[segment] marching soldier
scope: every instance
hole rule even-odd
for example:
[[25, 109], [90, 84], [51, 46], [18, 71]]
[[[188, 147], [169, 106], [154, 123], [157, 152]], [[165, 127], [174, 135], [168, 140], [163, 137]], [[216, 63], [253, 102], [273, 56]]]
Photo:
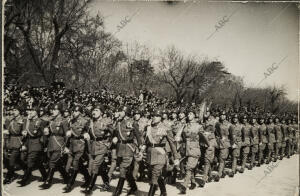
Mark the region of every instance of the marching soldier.
[[49, 136], [47, 148], [47, 151], [49, 159], [49, 169], [46, 180], [44, 182], [40, 187], [43, 189], [49, 189], [52, 185], [53, 176], [56, 168], [58, 169], [58, 170], [62, 175], [65, 183], [67, 183], [67, 174], [63, 167], [63, 163], [62, 160], [65, 148], [65, 135], [68, 130], [68, 126], [61, 113], [62, 109], [60, 104], [54, 104], [52, 110], [51, 109], [52, 113], [51, 119], [49, 123], [49, 126], [44, 129], [44, 135], [48, 135]]
[[225, 161], [227, 158], [229, 154], [229, 149], [230, 145], [229, 138], [229, 124], [227, 120], [226, 122], [226, 115], [225, 111], [222, 111], [220, 115], [219, 122], [216, 123], [216, 127], [215, 132], [216, 137], [219, 144], [219, 149], [218, 158], [219, 162], [218, 173], [215, 180], [218, 181], [221, 177], [225, 177], [224, 169], [225, 167]]
[[101, 191], [107, 191], [110, 189], [109, 182], [109, 178], [106, 171], [104, 170], [103, 163], [106, 156], [110, 148], [112, 135], [113, 133], [112, 122], [102, 117], [102, 113], [104, 109], [102, 105], [96, 105], [92, 111], [92, 119], [89, 125], [89, 134], [85, 134], [85, 138], [88, 139], [90, 138], [90, 147], [89, 149], [91, 158], [90, 163], [90, 167], [91, 174], [89, 178], [85, 184], [86, 189], [84, 192], [89, 194], [92, 193], [93, 188], [95, 184], [98, 174], [99, 170], [104, 184]]
[[288, 136], [287, 145], [287, 158], [291, 158], [289, 157], [293, 154], [291, 154], [292, 146], [292, 141], [293, 135], [292, 131], [293, 133], [291, 126], [291, 120], [289, 117], [287, 120], [287, 138]]
[[268, 142], [267, 160], [267, 164], [269, 164], [272, 160], [272, 154], [274, 150], [274, 144], [276, 141], [274, 126], [272, 117], [269, 117], [268, 120], [267, 128]]
[[242, 141], [243, 143], [241, 151], [242, 151], [242, 161], [241, 168], [239, 172], [242, 173], [243, 173], [245, 168], [249, 152], [250, 152], [250, 147], [251, 143], [250, 136], [250, 130], [251, 126], [248, 123], [248, 119], [247, 115], [243, 115], [242, 118]]
[[258, 166], [261, 166], [259, 165], [264, 164], [265, 156], [264, 158], [264, 153], [266, 149], [268, 143], [267, 134], [267, 128], [264, 122], [264, 120], [265, 120], [263, 116], [260, 116], [259, 121], [259, 127], [258, 131], [259, 137], [259, 149]]
[[259, 150], [259, 132], [258, 134], [259, 125], [257, 123], [256, 118], [257, 118], [256, 116], [252, 116], [251, 123], [250, 133], [251, 141], [251, 159], [249, 169], [250, 171], [254, 166], [255, 168], [255, 160]]
[[282, 136], [282, 140], [280, 156], [280, 160], [284, 159], [282, 158], [285, 157], [286, 153], [288, 138], [288, 129], [287, 127], [285, 118], [283, 117], [281, 120], [281, 124]]
[[20, 151], [23, 144], [22, 137], [22, 132], [24, 121], [24, 120], [20, 113], [22, 108], [18, 107], [14, 107], [12, 111], [12, 117], [11, 119], [7, 121], [7, 125], [6, 126], [7, 130], [6, 132], [8, 135], [8, 139], [7, 148], [10, 152], [10, 156], [8, 162], [9, 162], [8, 167], [7, 166], [8, 171], [4, 180], [3, 184], [9, 184], [16, 178], [15, 173], [15, 166], [16, 162], [20, 157]]
[[[139, 109], [135, 109], [133, 113], [134, 117], [134, 122], [133, 126], [137, 128], [138, 129], [140, 133], [139, 133], [144, 139], [145, 133], [145, 128], [148, 124], [148, 119], [144, 118], [142, 118], [143, 114], [143, 111]], [[145, 174], [144, 170], [146, 169], [144, 161], [141, 159], [139, 160], [135, 159], [134, 162], [133, 176], [135, 180], [142, 180], [145, 178]], [[138, 143], [135, 140], [136, 144]], [[139, 173], [139, 178], [138, 176]]]
[[83, 155], [85, 148], [85, 143], [83, 135], [87, 132], [87, 123], [86, 119], [82, 116], [82, 108], [79, 106], [75, 106], [72, 114], [72, 118], [67, 121], [69, 124], [69, 129], [66, 133], [67, 138], [67, 146], [65, 147], [68, 147], [68, 143], [69, 141], [70, 145], [69, 149], [65, 149], [68, 153], [68, 159], [66, 169], [67, 173], [68, 171], [69, 180], [67, 184], [64, 188], [65, 193], [70, 192], [77, 176], [79, 169], [81, 170], [81, 173], [83, 173], [86, 180], [87, 180], [88, 176], [88, 174], [87, 170], [82, 164], [81, 158]]
[[280, 154], [282, 146], [282, 141], [283, 135], [280, 123], [279, 122], [279, 118], [276, 116], [274, 120], [274, 125], [275, 141], [275, 160], [276, 162]]
[[200, 145], [201, 143], [205, 145], [208, 148], [209, 144], [208, 140], [204, 137], [203, 133], [204, 131], [202, 126], [197, 122], [195, 118], [196, 112], [192, 109], [191, 108], [188, 114], [188, 122], [184, 127], [182, 131], [178, 133], [177, 137], [181, 137], [186, 147], [186, 152], [185, 156], [187, 160], [186, 165], [186, 174], [185, 179], [183, 184], [184, 186], [181, 191], [181, 194], [186, 194], [186, 189], [191, 181], [191, 185], [190, 189], [192, 190], [196, 187], [195, 178], [194, 180], [195, 173], [195, 169], [198, 163], [198, 161], [201, 155]]
[[130, 188], [128, 195], [133, 194], [137, 191], [137, 186], [134, 178], [132, 173], [133, 167], [134, 154], [137, 152], [137, 148], [134, 142], [134, 137], [140, 147], [141, 143], [141, 137], [139, 132], [136, 127], [133, 127], [133, 121], [126, 115], [129, 115], [129, 108], [126, 109], [119, 112], [119, 117], [116, 126], [113, 141], [115, 143], [117, 143], [117, 156], [120, 163], [120, 176], [117, 187], [113, 195], [116, 196], [120, 195], [122, 191], [125, 180], [127, 178]]
[[242, 131], [241, 133], [242, 128], [241, 124], [238, 121], [238, 115], [236, 114], [234, 114], [232, 118], [232, 123], [229, 128], [229, 136], [232, 150], [231, 152], [232, 162], [232, 166], [231, 171], [229, 175], [229, 177], [233, 177], [236, 172], [237, 166], [237, 161], [240, 156], [240, 154], [242, 143]]
[[204, 161], [204, 165], [203, 178], [200, 184], [201, 187], [204, 187], [205, 183], [209, 181], [211, 181], [211, 167], [215, 157], [215, 150], [218, 146], [215, 135], [215, 121], [213, 116], [207, 116], [204, 126], [204, 135], [208, 141], [209, 143], [208, 147], [205, 150]]
[[164, 181], [162, 177], [162, 172], [167, 160], [166, 155], [165, 147], [167, 142], [168, 142], [174, 155], [175, 159], [175, 165], [177, 165], [179, 161], [178, 160], [178, 156], [172, 135], [171, 130], [167, 130], [165, 126], [161, 122], [162, 113], [158, 110], [156, 110], [153, 115], [153, 119], [151, 125], [147, 126], [146, 131], [147, 129], [146, 135], [147, 157], [147, 161], [150, 167], [151, 175], [150, 189], [147, 196], [154, 196], [154, 195], [158, 185], [162, 195], [167, 195]]
[[41, 160], [43, 151], [43, 147], [41, 139], [41, 137], [43, 134], [43, 130], [44, 126], [43, 122], [38, 116], [38, 109], [39, 108], [35, 107], [30, 109], [29, 114], [26, 120], [25, 120], [22, 133], [26, 140], [24, 145], [26, 149], [27, 153], [27, 167], [23, 177], [21, 181], [18, 181], [21, 187], [28, 185], [30, 182], [30, 180], [34, 166], [37, 166], [40, 172], [42, 177], [43, 182], [46, 178], [46, 171], [43, 165]]
[[293, 120], [294, 137], [294, 142], [293, 140], [294, 146], [294, 152], [297, 152], [295, 153], [299, 152], [299, 129], [298, 125], [297, 120], [295, 117]]

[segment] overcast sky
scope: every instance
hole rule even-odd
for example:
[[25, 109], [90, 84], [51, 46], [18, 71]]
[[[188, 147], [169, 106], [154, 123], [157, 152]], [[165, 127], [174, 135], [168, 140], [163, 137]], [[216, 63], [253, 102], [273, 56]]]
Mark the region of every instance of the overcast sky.
[[[173, 4], [168, 4], [164, 2], [110, 2], [95, 0], [90, 5], [90, 12], [93, 15], [99, 12], [105, 17], [105, 26], [106, 30], [113, 33], [117, 31], [121, 21], [132, 16], [131, 21], [122, 28], [115, 36], [122, 41], [129, 42], [137, 41], [141, 43], [146, 44], [153, 48], [164, 49], [170, 45], [174, 45], [187, 54], [196, 54], [200, 56], [206, 56], [210, 59], [217, 59], [224, 63], [230, 73], [244, 77], [247, 86], [253, 86], [285, 85], [288, 92], [288, 97], [292, 100], [297, 100], [298, 92], [299, 65], [298, 60], [299, 53], [298, 40], [299, 26], [298, 9], [294, 4], [282, 3], [205, 3], [193, 3], [189, 2], [185, 3], [181, 2]], [[272, 66], [277, 68], [266, 79], [264, 74]], [[217, 24], [224, 19], [222, 26]], [[216, 25], [220, 26], [217, 32]]]

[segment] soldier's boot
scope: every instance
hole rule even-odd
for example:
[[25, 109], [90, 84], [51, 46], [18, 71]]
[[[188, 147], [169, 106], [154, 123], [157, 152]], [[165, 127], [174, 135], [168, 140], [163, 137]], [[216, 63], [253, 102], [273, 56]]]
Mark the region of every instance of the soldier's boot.
[[228, 175], [230, 176], [228, 177], [234, 177], [235, 171], [236, 173], [237, 163], [237, 157], [233, 157], [232, 164], [232, 168]]
[[243, 173], [246, 165], [247, 158], [247, 154], [245, 154], [244, 156], [243, 154], [242, 160], [241, 169], [238, 171], [241, 173]]
[[[127, 195], [131, 195], [136, 193], [138, 189], [137, 190], [137, 186], [133, 176], [132, 173], [129, 173], [127, 176], [128, 181], [130, 188], [130, 189], [127, 194]], [[164, 183], [164, 181], [161, 182]]]
[[224, 173], [225, 174], [224, 172], [224, 168], [225, 164], [224, 160], [222, 161], [220, 161], [218, 170], [218, 174], [219, 178], [224, 178], [225, 177]]
[[79, 187], [83, 188], [87, 188], [87, 187], [89, 184], [91, 177], [89, 174], [88, 170], [85, 168], [83, 168], [82, 171], [82, 173], [84, 177], [85, 182]]
[[159, 195], [163, 196], [166, 196], [167, 194], [165, 184], [163, 178], [160, 176], [158, 179], [158, 183], [160, 190], [161, 194]]
[[174, 170], [172, 172], [170, 179], [170, 183], [171, 185], [175, 185], [176, 183], [177, 174], [177, 170], [175, 167]]
[[157, 185], [155, 184], [150, 184], [150, 190], [149, 188], [148, 196], [154, 196], [157, 188]]
[[62, 175], [64, 184], [67, 184], [69, 180], [70, 176], [69, 175], [66, 171], [62, 166], [59, 166], [58, 169], [59, 173]]
[[17, 182], [20, 184], [20, 187], [23, 187], [29, 184], [30, 182], [30, 181], [32, 174], [32, 168], [27, 168], [21, 181]]
[[9, 184], [13, 181], [15, 174], [14, 169], [15, 168], [8, 165], [8, 171], [3, 182], [3, 184]]
[[43, 189], [48, 189], [52, 186], [52, 182], [54, 173], [54, 168], [50, 168], [48, 174], [46, 181], [41, 185], [39, 186]]
[[76, 178], [78, 173], [78, 170], [71, 170], [70, 174], [71, 173], [70, 177], [71, 176], [67, 185], [64, 189], [65, 190], [64, 193], [66, 193], [71, 192]]
[[37, 181], [41, 182], [44, 182], [45, 181], [47, 177], [47, 173], [43, 165], [44, 164], [41, 164], [38, 169], [39, 169], [40, 174], [41, 172], [41, 178]]
[[251, 160], [250, 165], [248, 169], [251, 170], [252, 170], [253, 166], [254, 168], [255, 160], [255, 153], [252, 153], [251, 156]]
[[117, 196], [121, 195], [125, 180], [125, 178], [120, 177], [118, 183], [118, 184], [113, 194], [113, 196]]
[[90, 183], [88, 186], [83, 192], [89, 195], [93, 192], [93, 190], [95, 183], [97, 179], [98, 174], [97, 176], [97, 174], [92, 174], [91, 178]]
[[101, 192], [109, 191], [110, 190], [109, 179], [109, 178], [106, 172], [104, 170], [101, 174], [102, 179], [103, 183], [102, 187], [100, 189]]

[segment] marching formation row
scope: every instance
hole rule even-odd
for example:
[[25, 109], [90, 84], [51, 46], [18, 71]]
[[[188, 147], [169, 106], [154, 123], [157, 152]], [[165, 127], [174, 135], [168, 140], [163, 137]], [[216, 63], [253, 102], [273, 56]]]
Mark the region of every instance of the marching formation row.
[[[174, 184], [178, 178], [185, 178], [180, 190], [180, 194], [186, 194], [187, 189], [196, 189], [195, 176], [200, 169], [203, 175], [199, 186], [204, 187], [206, 183], [212, 180], [217, 181], [226, 176], [233, 177], [238, 172], [243, 173], [249, 161], [248, 169], [289, 157], [298, 151], [299, 132], [297, 120], [293, 115], [280, 117], [268, 113], [264, 114], [256, 112], [235, 112], [229, 113], [224, 110], [212, 112], [207, 108], [203, 115], [199, 117], [199, 110], [195, 104], [183, 109], [169, 108], [164, 104], [154, 106], [145, 103], [129, 104], [123, 101], [119, 101], [119, 105], [112, 108], [107, 102], [97, 99], [98, 95], [86, 98], [93, 100], [91, 104], [81, 104], [74, 102], [68, 105], [61, 96], [56, 97], [55, 101], [46, 107], [32, 104], [28, 107], [18, 104], [11, 104], [4, 107], [4, 166], [7, 170], [3, 184], [10, 184], [16, 177], [15, 170], [18, 163], [24, 171], [24, 175], [18, 182], [22, 188], [31, 182], [32, 171], [38, 168], [41, 174], [41, 189], [49, 189], [52, 185], [54, 172], [58, 170], [62, 175], [65, 185], [64, 192], [71, 192], [78, 173], [83, 174], [85, 182], [81, 186], [85, 194], [92, 194], [98, 175], [102, 177], [103, 184], [100, 191], [110, 191], [110, 180], [114, 177], [113, 172], [118, 168], [120, 173], [118, 184], [112, 195], [120, 195], [122, 191], [125, 180], [127, 180], [130, 187], [128, 195], [135, 194], [138, 189], [135, 180], [145, 180], [150, 183], [149, 196], [153, 196], [159, 187], [161, 195], [167, 195], [165, 183]], [[230, 167], [229, 172], [225, 172], [225, 167]], [[215, 169], [217, 175], [211, 175]]]

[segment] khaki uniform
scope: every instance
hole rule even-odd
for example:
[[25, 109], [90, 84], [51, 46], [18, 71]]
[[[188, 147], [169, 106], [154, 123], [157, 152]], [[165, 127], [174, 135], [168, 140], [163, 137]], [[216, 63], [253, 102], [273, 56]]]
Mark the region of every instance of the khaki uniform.
[[268, 151], [267, 156], [268, 162], [270, 162], [272, 157], [271, 158], [272, 154], [273, 150], [274, 152], [274, 145], [276, 141], [275, 131], [273, 122], [272, 124], [268, 124], [267, 127], [268, 143]]
[[215, 124], [212, 122], [206, 122], [204, 126], [204, 135], [208, 141], [209, 142], [209, 146], [206, 148], [204, 158], [204, 171], [203, 178], [204, 182], [207, 182], [208, 178], [211, 174], [211, 164], [212, 164], [215, 157], [215, 150], [218, 146], [215, 135]]
[[251, 160], [250, 165], [253, 166], [254, 166], [256, 156], [259, 150], [259, 131], [258, 133], [259, 126], [256, 122], [255, 124], [251, 126], [250, 132], [251, 140]]
[[275, 137], [276, 140], [275, 145], [275, 159], [277, 159], [280, 154], [280, 153], [282, 146], [283, 135], [282, 131], [281, 126], [280, 124], [276, 124], [274, 125]]
[[116, 125], [115, 131], [115, 135], [118, 139], [117, 150], [117, 156], [120, 162], [120, 177], [125, 178], [129, 173], [133, 174], [129, 171], [134, 168], [133, 167], [133, 158], [137, 148], [136, 144], [134, 142], [134, 137], [137, 141], [138, 145], [142, 144], [141, 143], [141, 137], [139, 131], [135, 128], [137, 127], [133, 127], [133, 120], [131, 119], [123, 119], [122, 121], [118, 121]]
[[219, 151], [218, 156], [219, 163], [218, 174], [220, 178], [223, 174], [224, 169], [225, 165], [225, 161], [227, 158], [229, 154], [230, 141], [229, 140], [229, 128], [230, 124], [228, 121], [224, 121], [222, 122], [217, 122], [216, 124], [216, 128], [215, 132], [218, 144]]
[[90, 155], [92, 156], [90, 162], [89, 169], [92, 175], [93, 174], [98, 174], [99, 169], [104, 160], [105, 155], [106, 156], [111, 145], [111, 139], [113, 132], [112, 121], [107, 120], [107, 119], [100, 118], [97, 120], [91, 120], [89, 126], [89, 133], [91, 137], [90, 146]]
[[168, 142], [173, 153], [177, 160], [178, 156], [174, 142], [175, 142], [172, 136], [171, 130], [167, 130], [165, 126], [163, 124], [159, 123], [159, 124], [155, 126], [151, 126], [153, 125], [147, 127], [146, 139], [147, 151], [147, 161], [150, 166], [150, 168], [152, 175], [151, 184], [158, 184], [158, 180], [162, 173], [162, 170], [166, 163], [167, 159], [167, 154], [165, 148], [167, 142]]
[[241, 124], [237, 123], [236, 124], [232, 124], [229, 128], [229, 136], [232, 149], [232, 172], [234, 173], [236, 172], [237, 164], [237, 160], [240, 155], [240, 153], [242, 145], [242, 128]]
[[69, 120], [69, 129], [71, 130], [72, 134], [71, 138], [70, 139], [70, 153], [68, 156], [68, 158], [66, 170], [69, 171], [69, 170], [72, 166], [74, 170], [78, 170], [79, 168], [79, 161], [82, 156], [84, 152], [85, 146], [85, 142], [83, 136], [83, 135], [87, 130], [87, 123], [88, 123], [86, 119], [80, 115], [75, 119]]
[[242, 143], [243, 141], [242, 150], [242, 162], [241, 169], [243, 170], [245, 167], [248, 155], [250, 151], [251, 142], [250, 135], [251, 125], [250, 125], [247, 123], [242, 125]]
[[203, 128], [200, 124], [195, 121], [194, 121], [187, 123], [182, 132], [182, 137], [186, 147], [186, 151], [185, 155], [187, 159], [186, 166], [186, 174], [184, 182], [184, 186], [187, 188], [189, 183], [191, 182], [195, 184], [195, 183], [194, 174], [195, 176], [194, 170], [196, 167], [199, 159], [201, 155], [200, 144], [200, 143], [204, 143], [207, 147], [209, 144], [208, 140], [204, 137], [203, 132], [204, 132]]
[[264, 162], [264, 152], [268, 143], [267, 134], [267, 128], [265, 124], [261, 124], [261, 126], [260, 124], [258, 129], [259, 139], [259, 156], [258, 160], [259, 164], [263, 164]]
[[49, 124], [49, 128], [51, 132], [48, 141], [47, 149], [49, 160], [49, 167], [53, 169], [54, 169], [57, 164], [61, 159], [64, 151], [65, 145], [65, 133], [66, 133], [68, 129], [68, 125], [67, 123], [61, 115], [58, 115], [50, 120]]

